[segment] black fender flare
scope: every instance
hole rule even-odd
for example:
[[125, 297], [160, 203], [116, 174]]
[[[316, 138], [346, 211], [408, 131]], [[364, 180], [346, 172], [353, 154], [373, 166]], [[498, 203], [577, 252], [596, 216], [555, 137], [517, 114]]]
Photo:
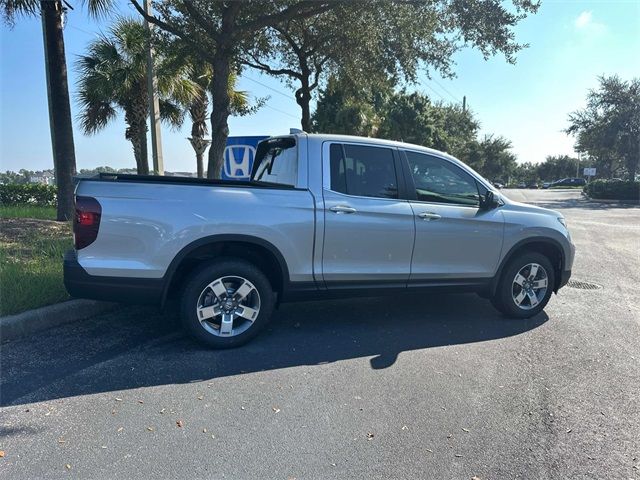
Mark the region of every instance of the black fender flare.
[[250, 235], [236, 234], [216, 234], [199, 238], [185, 246], [178, 252], [169, 265], [163, 277], [163, 290], [161, 300], [161, 305], [164, 305], [169, 292], [169, 288], [176, 272], [184, 259], [191, 253], [202, 246], [233, 242], [246, 243], [255, 245], [264, 248], [274, 255], [281, 269], [283, 281], [283, 290], [287, 289], [290, 279], [288, 267], [284, 257], [277, 247], [271, 243], [261, 238]]
[[[489, 285], [489, 289], [488, 293], [491, 297], [494, 296], [504, 268], [513, 257], [516, 251], [517, 251], [528, 244], [537, 243], [545, 243], [557, 248], [560, 253], [561, 262], [560, 269], [560, 273], [563, 271], [565, 263], [565, 253], [561, 244], [554, 239], [548, 237], [538, 236], [534, 236], [521, 240], [512, 246], [502, 260], [494, 276]], [[554, 291], [557, 291], [557, 286], [554, 286]], [[560, 280], [558, 277], [556, 283]]]

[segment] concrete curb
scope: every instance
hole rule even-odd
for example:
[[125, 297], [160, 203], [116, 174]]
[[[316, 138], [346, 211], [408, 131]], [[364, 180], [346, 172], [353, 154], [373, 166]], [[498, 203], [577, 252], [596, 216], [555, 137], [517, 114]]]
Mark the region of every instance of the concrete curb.
[[76, 299], [23, 312], [18, 314], [0, 317], [0, 342], [17, 339], [58, 325], [86, 319], [104, 312], [117, 308], [119, 304], [90, 300]]

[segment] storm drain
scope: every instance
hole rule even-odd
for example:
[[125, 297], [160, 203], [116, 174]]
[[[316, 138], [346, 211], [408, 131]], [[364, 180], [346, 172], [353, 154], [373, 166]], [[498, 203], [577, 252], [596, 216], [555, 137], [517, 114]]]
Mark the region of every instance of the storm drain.
[[584, 281], [576, 280], [570, 280], [567, 284], [568, 287], [578, 289], [591, 290], [595, 290], [602, 289], [602, 286], [594, 283]]

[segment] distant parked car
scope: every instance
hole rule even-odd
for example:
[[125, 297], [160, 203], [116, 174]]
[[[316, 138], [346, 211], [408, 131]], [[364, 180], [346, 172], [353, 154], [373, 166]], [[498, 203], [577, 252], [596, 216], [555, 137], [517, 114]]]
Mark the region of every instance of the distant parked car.
[[534, 183], [529, 183], [527, 186], [527, 188], [532, 189], [538, 189], [539, 187], [539, 185], [537, 183], [533, 182]]
[[550, 187], [551, 183], [552, 182], [545, 182], [542, 184], [542, 188], [544, 189], [548, 189]]
[[556, 181], [551, 184], [552, 187], [569, 187], [582, 186], [586, 185], [586, 181], [582, 178], [564, 178]]
[[504, 184], [503, 184], [499, 182], [493, 182], [493, 184], [496, 188], [500, 189], [504, 188]]
[[525, 182], [522, 182], [518, 184], [518, 188], [526, 188], [527, 186]]

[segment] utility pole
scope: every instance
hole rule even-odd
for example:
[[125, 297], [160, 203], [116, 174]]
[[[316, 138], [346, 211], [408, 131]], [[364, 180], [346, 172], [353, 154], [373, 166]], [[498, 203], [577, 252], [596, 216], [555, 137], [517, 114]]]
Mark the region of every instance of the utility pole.
[[576, 171], [576, 178], [579, 178], [579, 169], [581, 158], [581, 154], [582, 153], [578, 152], [578, 159]]
[[462, 105], [463, 112], [466, 112], [466, 96], [463, 96], [463, 100]]
[[[149, 42], [147, 52], [147, 86], [148, 94], [151, 135], [153, 166], [153, 172], [157, 175], [164, 175], [164, 166], [161, 139], [161, 127], [159, 107], [159, 101], [157, 93], [157, 80], [154, 70], [154, 52], [152, 44], [152, 25], [145, 19], [145, 24], [149, 37]], [[151, 0], [144, 0], [144, 8], [147, 15], [151, 15]]]

